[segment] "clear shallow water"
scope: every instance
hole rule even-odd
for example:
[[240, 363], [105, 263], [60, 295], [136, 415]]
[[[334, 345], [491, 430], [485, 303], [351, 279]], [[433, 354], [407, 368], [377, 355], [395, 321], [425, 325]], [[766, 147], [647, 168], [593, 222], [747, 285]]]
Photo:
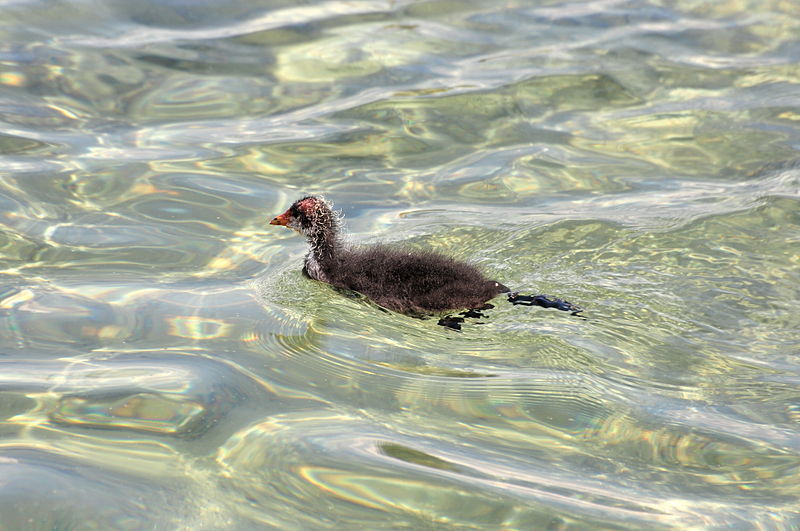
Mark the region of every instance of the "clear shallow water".
[[[800, 161], [800, 10], [791, 2], [676, 2], [319, 2], [315, 3], [91, 2], [47, 3], [20, 0], [0, 6], [0, 243], [3, 280], [0, 295], [0, 529], [22, 529], [790, 529], [800, 525], [799, 230]], [[380, 309], [300, 277], [304, 243], [289, 232], [264, 223], [303, 193], [325, 193], [345, 214], [355, 242], [400, 241], [469, 259], [514, 289], [562, 296], [585, 307], [587, 319], [499, 302], [487, 319], [456, 332]]]

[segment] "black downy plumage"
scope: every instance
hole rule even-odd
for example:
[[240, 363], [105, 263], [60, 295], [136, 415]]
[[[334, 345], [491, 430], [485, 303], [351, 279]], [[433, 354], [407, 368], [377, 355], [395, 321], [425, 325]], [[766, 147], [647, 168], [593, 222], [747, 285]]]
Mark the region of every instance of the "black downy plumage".
[[[335, 287], [359, 292], [387, 309], [411, 315], [428, 314], [457, 309], [468, 309], [458, 317], [446, 316], [438, 323], [458, 330], [465, 317], [482, 317], [481, 311], [492, 307], [487, 301], [510, 290], [501, 283], [487, 278], [475, 266], [438, 253], [427, 251], [413, 251], [394, 246], [378, 245], [359, 247], [345, 245], [341, 238], [339, 217], [324, 199], [308, 196], [293, 203], [287, 211], [273, 219], [269, 224], [287, 226], [306, 236], [311, 249], [305, 258], [304, 273], [313, 279], [328, 283]], [[563, 300], [542, 295], [528, 296], [511, 293], [507, 299], [512, 303], [556, 308], [578, 315], [581, 309]]]

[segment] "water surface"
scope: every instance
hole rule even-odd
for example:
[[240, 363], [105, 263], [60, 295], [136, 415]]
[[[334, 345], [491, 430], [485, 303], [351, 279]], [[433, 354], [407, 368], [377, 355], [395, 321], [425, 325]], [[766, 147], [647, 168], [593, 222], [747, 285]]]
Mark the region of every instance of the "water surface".
[[[105, 529], [790, 529], [800, 526], [800, 127], [800, 11], [793, 2], [654, 2], [605, 0], [577, 2], [330, 1], [326, 2], [16, 1], [0, 5], [0, 421], [0, 530]], [[353, 243], [400, 242], [412, 249], [435, 249], [472, 262], [514, 289], [563, 297], [586, 308], [584, 320], [553, 310], [513, 306], [498, 298], [487, 318], [456, 331], [395, 313], [301, 277], [304, 241], [266, 221], [306, 193], [323, 194], [342, 210]]]

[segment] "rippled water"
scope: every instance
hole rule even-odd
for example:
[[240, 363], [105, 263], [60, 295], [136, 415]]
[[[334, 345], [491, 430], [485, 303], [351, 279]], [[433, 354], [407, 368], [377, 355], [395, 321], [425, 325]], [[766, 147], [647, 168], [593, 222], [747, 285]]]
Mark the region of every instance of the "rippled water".
[[[800, 10], [794, 1], [655, 2], [606, 0], [580, 2], [350, 1], [308, 2], [67, 1], [14, 0], [0, 4], [0, 242], [3, 282], [0, 286], [0, 530], [165, 529], [794, 529], [800, 527]], [[393, 313], [300, 276], [304, 241], [266, 222], [303, 193], [323, 193], [343, 211], [354, 242], [403, 242], [468, 259], [513, 289], [562, 296], [586, 308], [585, 321], [555, 310], [512, 306], [499, 299], [487, 318], [456, 331]]]

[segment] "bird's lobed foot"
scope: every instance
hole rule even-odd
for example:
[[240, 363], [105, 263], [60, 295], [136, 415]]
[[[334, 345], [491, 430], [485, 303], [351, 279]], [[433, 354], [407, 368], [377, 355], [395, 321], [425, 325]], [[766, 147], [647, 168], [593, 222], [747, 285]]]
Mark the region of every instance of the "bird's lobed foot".
[[448, 315], [440, 319], [437, 324], [442, 326], [456, 330], [461, 330], [461, 324], [466, 320], [462, 317], [456, 317]]
[[581, 308], [563, 299], [546, 295], [521, 295], [517, 292], [513, 292], [508, 295], [508, 301], [515, 305], [540, 306], [546, 308], [554, 308], [562, 311], [566, 311], [576, 316], [580, 316]]
[[[456, 330], [461, 330], [461, 323], [464, 323], [466, 318], [482, 318], [487, 316], [481, 311], [494, 308], [492, 304], [487, 303], [478, 308], [469, 309], [461, 312], [456, 316], [447, 315], [439, 320], [438, 325], [450, 328]], [[476, 322], [476, 324], [484, 324], [480, 322]]]

